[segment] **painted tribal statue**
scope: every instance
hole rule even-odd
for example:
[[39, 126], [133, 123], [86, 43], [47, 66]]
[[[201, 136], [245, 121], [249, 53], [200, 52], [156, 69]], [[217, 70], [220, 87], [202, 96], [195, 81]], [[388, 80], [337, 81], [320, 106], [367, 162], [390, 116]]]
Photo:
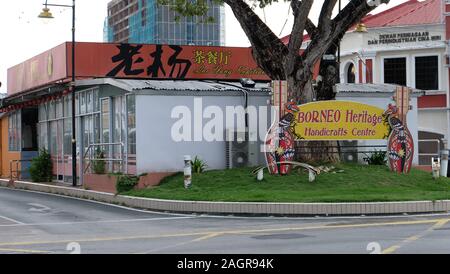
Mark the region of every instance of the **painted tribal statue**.
[[414, 149], [414, 144], [413, 139], [407, 127], [399, 118], [398, 107], [389, 104], [388, 109], [384, 112], [387, 117], [388, 121], [392, 130], [388, 140], [388, 151], [387, 149], [389, 163], [391, 170], [400, 173], [409, 173], [412, 164]]
[[287, 175], [291, 170], [291, 165], [287, 164], [283, 165], [282, 163], [292, 161], [295, 155], [295, 138], [291, 130], [292, 123], [294, 122], [295, 117], [294, 113], [300, 110], [294, 102], [290, 102], [285, 105], [285, 115], [279, 120], [278, 125], [276, 122], [270, 129], [266, 138], [266, 159], [270, 174], [274, 174]]

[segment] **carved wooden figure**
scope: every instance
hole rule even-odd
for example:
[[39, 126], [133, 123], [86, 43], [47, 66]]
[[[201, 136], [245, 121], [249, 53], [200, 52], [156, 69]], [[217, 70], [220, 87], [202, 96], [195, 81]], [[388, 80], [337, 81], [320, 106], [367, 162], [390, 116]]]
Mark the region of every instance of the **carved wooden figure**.
[[394, 99], [396, 103], [396, 107], [390, 104], [385, 112], [386, 115], [391, 128], [391, 132], [388, 141], [388, 149], [387, 149], [389, 165], [392, 171], [406, 174], [410, 171], [414, 154], [414, 142], [412, 136], [407, 127], [406, 119], [407, 113], [410, 109], [410, 89], [403, 87], [398, 87]]
[[291, 127], [295, 117], [294, 113], [299, 110], [297, 105], [293, 102], [290, 102], [285, 105], [285, 113], [281, 119], [271, 127], [267, 135], [265, 145], [266, 143], [266, 150], [265, 155], [270, 174], [277, 174], [286, 175], [292, 170], [292, 166], [288, 164], [283, 164], [283, 162], [288, 162], [292, 161], [295, 155], [295, 138], [291, 130]]

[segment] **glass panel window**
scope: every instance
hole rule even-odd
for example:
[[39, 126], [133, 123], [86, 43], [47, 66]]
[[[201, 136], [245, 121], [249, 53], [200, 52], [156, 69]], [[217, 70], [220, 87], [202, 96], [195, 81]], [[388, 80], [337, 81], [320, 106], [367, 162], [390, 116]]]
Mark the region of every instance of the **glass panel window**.
[[384, 59], [384, 82], [388, 84], [398, 84], [396, 85], [406, 86], [407, 79], [406, 74], [406, 58], [388, 58]]
[[72, 122], [70, 118], [64, 120], [64, 139], [63, 143], [64, 147], [64, 154], [67, 155], [71, 155], [72, 151], [72, 141], [71, 143], [72, 137]]
[[76, 115], [79, 115], [80, 113], [80, 106], [79, 108], [80, 100], [80, 95], [78, 92], [75, 96], [75, 105]]
[[93, 106], [94, 110], [92, 111], [96, 112], [100, 111], [99, 102], [98, 89], [95, 89], [93, 93]]
[[438, 60], [438, 56], [427, 56], [425, 57], [415, 57], [415, 68], [416, 88], [424, 90], [439, 90], [439, 75]]
[[92, 117], [94, 117], [94, 143], [100, 143], [100, 114], [96, 114]]
[[50, 121], [50, 138], [49, 151], [52, 156], [55, 156], [57, 152], [57, 123], [56, 121], [52, 121], [51, 123]]
[[115, 97], [114, 100], [114, 127], [113, 142], [121, 142], [121, 127], [122, 129], [121, 123], [122, 119], [121, 118], [121, 98], [119, 97]]
[[72, 115], [72, 108], [71, 101], [72, 103], [71, 96], [72, 95], [64, 97], [64, 117], [71, 117]]
[[16, 112], [12, 112], [8, 118], [8, 145], [9, 151], [20, 151], [21, 149], [21, 112], [19, 111], [14, 111]]
[[48, 119], [50, 120], [55, 119], [55, 101], [50, 101], [48, 107], [49, 105], [48, 112]]
[[92, 113], [93, 111], [93, 93], [92, 91], [88, 91], [86, 94], [86, 99], [87, 103], [86, 101], [87, 108], [86, 112], [88, 113]]
[[39, 128], [39, 147], [42, 148], [48, 149], [48, 135], [47, 126], [47, 122], [41, 122]]
[[135, 97], [134, 95], [131, 95], [127, 96], [127, 121], [128, 127], [127, 131], [128, 137], [128, 153], [131, 154], [136, 154], [136, 106]]
[[39, 111], [38, 113], [39, 117], [39, 121], [46, 121], [47, 119], [47, 103], [45, 103], [39, 106]]
[[62, 100], [57, 100], [56, 103], [56, 118], [58, 119], [62, 118], [63, 112], [63, 107]]
[[80, 110], [81, 112], [79, 113], [83, 114], [86, 113], [86, 95], [84, 92], [80, 94]]
[[109, 143], [110, 141], [110, 137], [109, 139], [110, 133], [110, 100], [108, 99], [102, 99], [101, 102], [101, 117], [102, 129], [102, 133], [101, 131], [102, 137], [101, 142], [105, 143]]

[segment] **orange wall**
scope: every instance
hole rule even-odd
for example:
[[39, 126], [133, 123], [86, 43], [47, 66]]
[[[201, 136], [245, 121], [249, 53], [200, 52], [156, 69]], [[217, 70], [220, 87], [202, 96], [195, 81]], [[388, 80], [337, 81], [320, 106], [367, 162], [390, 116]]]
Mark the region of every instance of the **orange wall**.
[[9, 169], [10, 171], [10, 161], [13, 160], [20, 160], [20, 152], [9, 152], [8, 149], [8, 116], [5, 115], [5, 116], [1, 118], [0, 123], [1, 124], [0, 131], [1, 138], [0, 151], [1, 155], [0, 159], [0, 163], [1, 169], [0, 168], [2, 178], [9, 178], [10, 174]]

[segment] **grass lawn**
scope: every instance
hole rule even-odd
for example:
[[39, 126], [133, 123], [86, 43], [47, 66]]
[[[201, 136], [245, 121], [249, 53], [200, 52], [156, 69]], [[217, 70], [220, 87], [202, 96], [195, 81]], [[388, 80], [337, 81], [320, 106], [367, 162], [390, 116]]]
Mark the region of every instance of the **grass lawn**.
[[321, 173], [313, 183], [309, 183], [307, 173], [300, 174], [296, 171], [287, 176], [271, 176], [265, 171], [264, 181], [258, 183], [249, 168], [229, 170], [211, 171], [201, 174], [194, 174], [192, 188], [185, 190], [183, 182], [183, 174], [178, 174], [164, 179], [160, 186], [148, 189], [130, 191], [122, 194], [143, 197], [164, 199], [210, 201], [236, 201], [259, 202], [342, 202], [432, 200], [450, 199], [450, 178], [440, 178], [434, 181], [430, 173], [414, 169], [407, 175], [401, 175], [390, 172], [388, 168], [383, 166], [339, 165], [336, 170], [343, 170], [343, 173]]

